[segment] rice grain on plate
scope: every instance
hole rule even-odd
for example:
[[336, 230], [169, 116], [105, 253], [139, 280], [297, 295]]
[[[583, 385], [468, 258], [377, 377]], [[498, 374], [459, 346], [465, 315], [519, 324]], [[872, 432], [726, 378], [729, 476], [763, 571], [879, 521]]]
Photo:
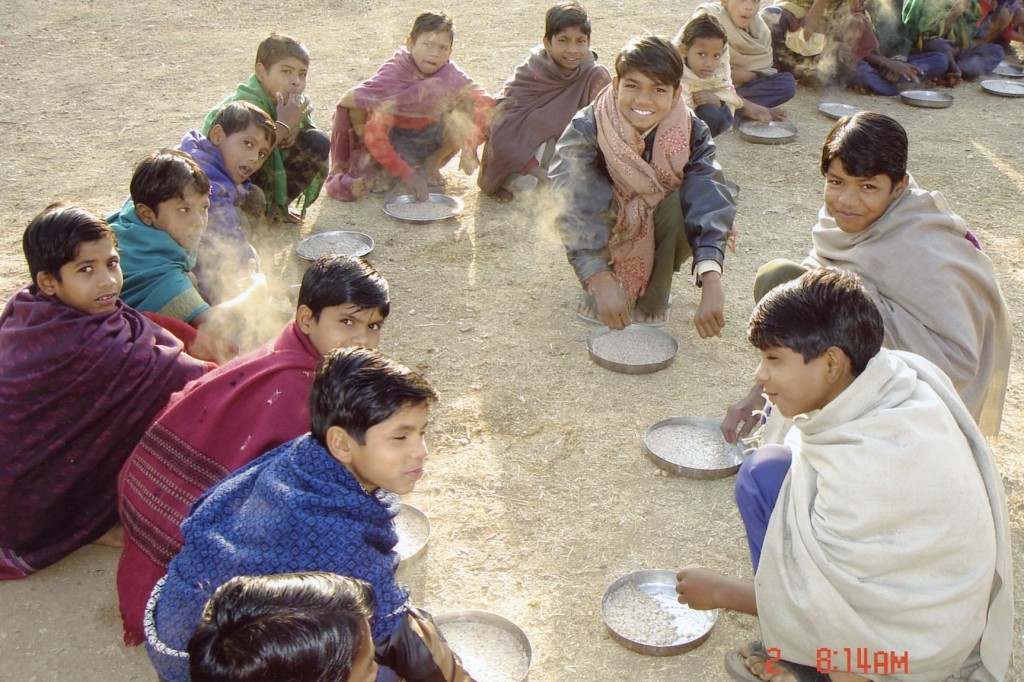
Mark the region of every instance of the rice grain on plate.
[[607, 625], [621, 636], [632, 641], [652, 646], [667, 646], [696, 639], [705, 633], [708, 629], [706, 612], [696, 611], [674, 600], [666, 594], [652, 595], [646, 592], [635, 583], [629, 582], [610, 595], [604, 607], [604, 617]]
[[395, 526], [398, 537], [398, 544], [394, 547], [401, 561], [416, 553], [428, 541], [427, 529], [420, 518], [408, 513], [400, 513], [395, 518]]
[[521, 642], [511, 632], [483, 623], [466, 620], [446, 622], [439, 628], [452, 649], [460, 658], [466, 671], [478, 682], [519, 682], [527, 674], [529, 667], [528, 655]]
[[593, 352], [604, 360], [624, 365], [650, 365], [666, 361], [672, 358], [676, 351], [674, 340], [670, 336], [663, 334], [650, 334], [629, 328], [622, 330], [612, 331], [593, 340]]
[[424, 202], [394, 203], [387, 206], [388, 212], [395, 217], [408, 220], [417, 221], [439, 220], [453, 216], [452, 206], [442, 203], [426, 201]]
[[672, 463], [696, 469], [718, 469], [727, 468], [739, 463], [737, 448], [727, 443], [720, 433], [700, 426], [681, 424], [668, 424], [654, 429], [645, 436], [644, 442], [647, 448], [659, 457]]

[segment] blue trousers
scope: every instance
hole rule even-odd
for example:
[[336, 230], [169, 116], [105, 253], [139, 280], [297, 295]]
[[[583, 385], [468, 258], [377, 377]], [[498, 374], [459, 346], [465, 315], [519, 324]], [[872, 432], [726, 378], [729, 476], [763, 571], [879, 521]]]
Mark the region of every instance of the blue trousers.
[[727, 104], [721, 103], [718, 107], [711, 104], [704, 104], [697, 107], [694, 111], [695, 115], [702, 120], [708, 125], [712, 137], [728, 130], [732, 125], [734, 117], [732, 111]]
[[935, 38], [924, 42], [923, 51], [941, 54], [947, 59], [947, 72], [953, 74], [960, 73], [964, 79], [973, 80], [984, 74], [990, 73], [1002, 60], [1004, 56], [1003, 48], [995, 44], [987, 44], [977, 45], [961, 51], [957, 54], [949, 40], [940, 38]]
[[[875, 94], [886, 96], [895, 96], [899, 94], [900, 90], [897, 83], [887, 80], [883, 74], [864, 60], [857, 62], [855, 73], [851, 79], [851, 84], [859, 86]], [[947, 72], [948, 62], [946, 55], [935, 52], [922, 52], [910, 56], [907, 61], [922, 71], [921, 82], [924, 83]]]
[[790, 467], [792, 459], [790, 448], [782, 445], [766, 445], [757, 449], [743, 462], [737, 475], [734, 492], [737, 506], [745, 527], [754, 570], [756, 574], [758, 567], [768, 523], [778, 498], [781, 487]]
[[779, 72], [772, 75], [762, 75], [736, 88], [737, 93], [743, 98], [759, 105], [770, 108], [778, 106], [792, 99], [796, 92], [796, 83], [793, 74], [789, 72]]

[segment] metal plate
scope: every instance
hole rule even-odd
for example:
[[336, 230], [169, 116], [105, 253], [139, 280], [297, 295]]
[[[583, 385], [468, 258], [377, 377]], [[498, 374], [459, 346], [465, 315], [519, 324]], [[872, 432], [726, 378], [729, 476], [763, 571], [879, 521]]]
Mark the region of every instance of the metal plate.
[[904, 103], [914, 106], [926, 108], [949, 108], [953, 103], [954, 97], [951, 95], [932, 90], [907, 90], [900, 93], [901, 98]]
[[[719, 610], [699, 611], [677, 601], [675, 571], [664, 569], [653, 569], [633, 572], [613, 582], [605, 591], [602, 601], [602, 617], [612, 638], [627, 648], [642, 654], [657, 656], [665, 656], [681, 654], [696, 648], [708, 638], [718, 618]], [[646, 594], [654, 598], [665, 612], [673, 618], [679, 637], [670, 644], [654, 644], [638, 641], [619, 631], [609, 623], [609, 601], [616, 592], [632, 583]], [[618, 624], [614, 618], [613, 623]]]
[[356, 257], [364, 256], [372, 251], [374, 247], [374, 240], [368, 235], [360, 232], [348, 231], [333, 231], [315, 234], [305, 238], [295, 244], [295, 253], [305, 260], [314, 261], [324, 255], [346, 255]]
[[819, 104], [818, 110], [830, 118], [837, 120], [846, 116], [851, 116], [863, 110], [853, 105], [836, 102], [824, 102]]
[[[524, 631], [511, 621], [497, 614], [480, 610], [458, 610], [443, 613], [434, 617], [434, 623], [449, 642], [453, 651], [458, 654], [467, 668], [467, 672], [474, 673], [476, 667], [485, 668], [486, 672], [478, 672], [472, 677], [479, 682], [522, 682], [527, 679], [532, 659], [532, 647]], [[525, 651], [525, 661], [521, 672], [515, 671], [506, 676], [488, 676], [487, 672], [494, 673], [498, 672], [492, 666], [487, 664], [488, 654], [488, 645], [495, 646], [496, 639], [481, 638], [482, 649], [470, 651], [456, 638], [450, 637], [451, 625], [469, 622], [485, 632], [489, 629], [494, 630], [497, 637], [504, 633], [511, 636]]]
[[981, 86], [983, 90], [991, 94], [1007, 97], [1024, 97], [1024, 82], [1005, 80], [986, 80], [981, 82]]
[[795, 124], [782, 121], [772, 121], [766, 124], [751, 120], [745, 120], [738, 126], [737, 130], [741, 137], [747, 141], [759, 144], [767, 144], [771, 145], [788, 143], [794, 141], [797, 137], [798, 130]]
[[[674, 474], [697, 479], [716, 479], [734, 475], [738, 470], [743, 460], [743, 446], [739, 444], [732, 445], [726, 442], [720, 431], [720, 420], [698, 417], [676, 417], [659, 421], [648, 429], [643, 438], [644, 449], [648, 457], [659, 467]], [[700, 452], [670, 451], [671, 445], [659, 440], [659, 434], [665, 436], [671, 429], [683, 433], [688, 431], [696, 437], [709, 441], [708, 446], [712, 450]], [[705, 436], [701, 437], [700, 432], [707, 432]], [[693, 430], [700, 429], [699, 433]]]
[[1024, 66], [1023, 66], [1005, 61], [1003, 61], [994, 69], [992, 73], [999, 76], [1014, 78], [1024, 78]]
[[[460, 213], [464, 207], [463, 201], [457, 197], [438, 193], [429, 193], [425, 202], [417, 202], [413, 195], [398, 195], [387, 200], [383, 207], [384, 212], [390, 216], [402, 221], [416, 223], [425, 223], [448, 219]], [[422, 214], [417, 218], [417, 210]]]
[[613, 371], [629, 374], [644, 374], [656, 372], [671, 365], [678, 350], [678, 343], [672, 336], [660, 329], [654, 327], [634, 324], [620, 330], [612, 330], [606, 327], [593, 331], [588, 338], [588, 349], [591, 359], [600, 366]]
[[430, 533], [430, 522], [426, 514], [415, 506], [402, 502], [400, 506], [400, 511], [395, 520], [396, 531], [398, 535], [398, 543], [395, 548], [400, 560], [400, 565], [409, 565], [424, 553], [428, 545]]

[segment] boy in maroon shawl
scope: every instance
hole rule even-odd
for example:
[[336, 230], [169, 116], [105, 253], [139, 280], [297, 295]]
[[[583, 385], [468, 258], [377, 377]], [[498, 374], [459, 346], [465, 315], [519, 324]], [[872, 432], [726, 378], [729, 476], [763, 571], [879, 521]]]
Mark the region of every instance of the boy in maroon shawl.
[[552, 6], [546, 13], [543, 45], [536, 47], [505, 84], [497, 105], [483, 152], [478, 184], [485, 193], [502, 203], [510, 201], [515, 197], [505, 185], [519, 176], [532, 175], [542, 182], [548, 181], [547, 168], [554, 151], [554, 144], [576, 112], [591, 102], [611, 80], [608, 70], [596, 62], [596, 56], [590, 49], [591, 25], [584, 8], [575, 1]]
[[494, 102], [477, 84], [449, 60], [454, 36], [452, 19], [440, 12], [425, 12], [415, 18], [404, 50], [400, 50], [379, 68], [373, 77], [344, 93], [337, 106], [332, 127], [331, 170], [325, 185], [332, 197], [342, 201], [353, 201], [364, 195], [367, 190], [387, 191], [396, 177], [420, 201], [425, 200], [429, 187], [445, 185], [440, 170], [456, 153], [461, 151], [460, 167], [468, 176], [478, 167], [476, 149], [483, 141]]
[[318, 361], [329, 349], [352, 346], [377, 348], [383, 323], [390, 311], [389, 289], [383, 277], [364, 260], [343, 256], [323, 256], [304, 274], [294, 321], [288, 323], [277, 338], [252, 353], [236, 358], [174, 396], [132, 452], [118, 478], [118, 505], [125, 532], [125, 546], [118, 569], [117, 583], [126, 643], [133, 645], [144, 642], [143, 617], [149, 594], [183, 544], [180, 528], [193, 502], [211, 486], [260, 455], [304, 433], [309, 427], [308, 397]]
[[29, 222], [22, 243], [33, 282], [12, 296], [0, 318], [0, 487], [0, 579], [19, 579], [50, 565], [79, 548], [106, 536], [115, 543], [117, 472], [157, 412], [165, 405], [171, 394], [205, 372], [208, 365], [185, 354], [181, 342], [119, 300], [122, 278], [113, 230], [103, 220], [80, 209], [54, 203]]

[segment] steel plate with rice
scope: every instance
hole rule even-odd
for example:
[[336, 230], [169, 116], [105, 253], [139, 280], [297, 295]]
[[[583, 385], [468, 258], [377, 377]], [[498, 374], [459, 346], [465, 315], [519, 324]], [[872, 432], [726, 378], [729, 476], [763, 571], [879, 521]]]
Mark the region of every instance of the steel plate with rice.
[[402, 502], [400, 506], [400, 511], [395, 520], [395, 524], [398, 540], [395, 550], [399, 557], [401, 565], [408, 564], [414, 561], [423, 554], [429, 541], [430, 531], [430, 524], [428, 516], [415, 506]]
[[743, 460], [743, 446], [739, 444], [734, 445], [726, 442], [720, 431], [720, 421], [711, 418], [689, 417], [676, 417], [660, 421], [649, 428], [642, 439], [646, 454], [659, 467], [671, 473], [691, 478], [704, 479], [722, 478], [736, 474]]
[[677, 601], [675, 570], [655, 569], [633, 572], [613, 582], [603, 596], [601, 609], [604, 622], [613, 639], [629, 649], [646, 655], [665, 656], [681, 654], [696, 648], [707, 639], [718, 617], [718, 610], [698, 611]]
[[593, 361], [600, 366], [613, 371], [629, 374], [643, 374], [656, 372], [671, 365], [678, 350], [678, 343], [672, 336], [658, 328], [633, 324], [621, 330], [602, 328], [593, 331], [588, 338], [588, 350]]
[[992, 72], [994, 75], [1013, 78], [1024, 78], [1024, 66], [1023, 66], [1005, 61], [1003, 61]]
[[526, 634], [511, 621], [497, 614], [480, 610], [460, 610], [443, 613], [433, 618], [434, 622], [453, 650], [460, 658], [466, 670], [476, 682], [521, 682], [527, 678], [532, 659], [532, 647]]
[[909, 105], [925, 108], [949, 108], [953, 103], [954, 97], [951, 95], [932, 90], [906, 90], [899, 93], [903, 102]]
[[368, 235], [360, 232], [350, 231], [332, 231], [315, 234], [305, 238], [296, 243], [294, 252], [302, 258], [309, 261], [314, 261], [325, 255], [347, 255], [355, 257], [364, 256], [372, 251], [374, 247], [374, 240]]
[[830, 118], [837, 120], [846, 116], [851, 116], [863, 110], [853, 105], [836, 102], [824, 102], [819, 104], [818, 110]]
[[457, 215], [463, 210], [464, 204], [460, 198], [438, 193], [428, 193], [426, 201], [418, 202], [413, 195], [398, 195], [387, 200], [383, 207], [384, 212], [390, 216], [403, 221], [417, 223], [425, 223], [448, 219]]
[[996, 95], [1006, 97], [1024, 97], [1024, 82], [1007, 80], [985, 80], [981, 82], [981, 86], [984, 91]]
[[766, 124], [751, 120], [745, 120], [738, 126], [737, 131], [743, 139], [753, 143], [774, 145], [792, 142], [797, 138], [798, 129], [793, 123], [778, 121], [772, 121]]

